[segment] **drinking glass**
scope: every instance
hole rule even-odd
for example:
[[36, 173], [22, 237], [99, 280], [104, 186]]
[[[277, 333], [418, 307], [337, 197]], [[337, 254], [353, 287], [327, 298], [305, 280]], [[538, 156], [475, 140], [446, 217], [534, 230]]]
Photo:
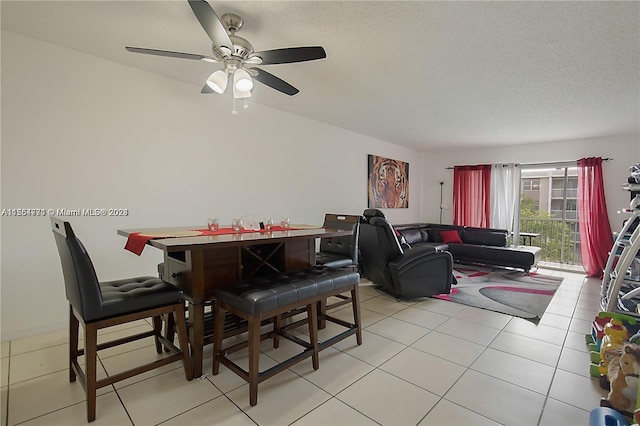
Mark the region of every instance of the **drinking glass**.
[[207, 224], [208, 222], [208, 229], [211, 231], [217, 231], [219, 228], [219, 220], [216, 218], [209, 218]]
[[232, 222], [232, 228], [234, 232], [240, 232], [242, 228], [241, 220], [239, 219], [233, 219]]
[[290, 226], [290, 219], [287, 217], [283, 217], [281, 221], [281, 226], [284, 228], [289, 228]]
[[267, 218], [264, 222], [264, 229], [267, 231], [271, 231], [273, 226], [273, 221], [271, 218]]

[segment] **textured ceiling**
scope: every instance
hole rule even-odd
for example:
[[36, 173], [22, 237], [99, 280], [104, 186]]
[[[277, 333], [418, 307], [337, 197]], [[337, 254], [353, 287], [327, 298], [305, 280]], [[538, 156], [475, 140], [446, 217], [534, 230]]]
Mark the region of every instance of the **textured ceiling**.
[[[264, 66], [266, 70], [296, 86], [301, 92], [291, 98], [257, 83], [250, 101], [419, 150], [493, 146], [594, 137], [639, 132], [640, 108], [640, 2], [558, 2], [370, 1], [209, 1], [219, 16], [230, 11], [244, 17], [244, 26], [238, 34], [252, 42], [255, 51], [292, 46], [322, 45], [328, 53], [325, 60], [304, 63]], [[210, 42], [185, 0], [159, 1], [1, 1], [1, 28], [192, 84], [194, 96], [211, 96], [211, 102], [230, 102], [230, 95], [199, 95], [207, 76], [220, 65], [201, 62], [127, 53], [125, 45], [210, 55]]]

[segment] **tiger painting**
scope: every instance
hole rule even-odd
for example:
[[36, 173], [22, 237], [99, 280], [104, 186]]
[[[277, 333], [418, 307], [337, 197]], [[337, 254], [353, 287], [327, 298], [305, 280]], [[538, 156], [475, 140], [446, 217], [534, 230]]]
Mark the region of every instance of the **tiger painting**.
[[409, 164], [405, 162], [390, 159], [369, 154], [368, 159], [368, 171], [369, 175], [368, 184], [369, 188], [368, 193], [368, 208], [408, 208], [409, 191], [408, 182]]

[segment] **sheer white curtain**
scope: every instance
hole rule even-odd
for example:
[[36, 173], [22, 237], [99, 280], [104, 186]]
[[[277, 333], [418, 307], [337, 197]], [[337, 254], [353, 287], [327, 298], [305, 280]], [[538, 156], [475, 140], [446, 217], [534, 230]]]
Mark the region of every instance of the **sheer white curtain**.
[[505, 229], [510, 231], [513, 230], [513, 221], [517, 198], [519, 191], [519, 183], [516, 179], [516, 166], [513, 164], [498, 164], [492, 165], [491, 174], [491, 186], [490, 195], [491, 213], [490, 226], [493, 228]]

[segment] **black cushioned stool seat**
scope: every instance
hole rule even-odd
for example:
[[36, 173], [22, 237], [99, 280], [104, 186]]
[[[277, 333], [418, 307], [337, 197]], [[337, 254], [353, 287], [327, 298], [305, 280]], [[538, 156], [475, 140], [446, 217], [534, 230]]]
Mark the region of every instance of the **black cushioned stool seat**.
[[[183, 300], [182, 294], [177, 291], [176, 287], [155, 277], [147, 276], [149, 277], [137, 277], [112, 281], [100, 282], [100, 288], [102, 296], [102, 303], [99, 315], [94, 316], [97, 318], [101, 318], [119, 315], [137, 310], [141, 310], [163, 305], [177, 303]], [[94, 319], [91, 315], [87, 315], [86, 321]]]
[[330, 267], [337, 268], [348, 267], [353, 266], [353, 259], [343, 254], [332, 253], [328, 252], [316, 252], [316, 263], [319, 265], [324, 265]]
[[[214, 295], [214, 345], [213, 374], [217, 375], [219, 371], [219, 364], [222, 363], [248, 382], [250, 387], [250, 405], [256, 405], [258, 383], [307, 358], [312, 357], [314, 370], [319, 368], [318, 352], [326, 347], [356, 333], [358, 345], [362, 343], [358, 288], [359, 274], [349, 269], [336, 269], [324, 267], [317, 267], [301, 271], [271, 275], [243, 281], [215, 290]], [[347, 327], [345, 331], [321, 343], [318, 339], [318, 320], [317, 305], [328, 297], [342, 293], [351, 291], [354, 319], [353, 324], [322, 314], [325, 319]], [[259, 372], [260, 341], [269, 338], [273, 338], [274, 349], [278, 347], [279, 335], [304, 347], [303, 351], [263, 372]], [[222, 349], [225, 310], [248, 321], [248, 337], [247, 341]], [[281, 315], [304, 306], [308, 316], [301, 321], [281, 327]], [[244, 370], [228, 358], [227, 355], [247, 347], [249, 351], [249, 371]], [[309, 343], [286, 332], [288, 329], [306, 322], [309, 327]], [[260, 331], [261, 321], [273, 318], [273, 330], [261, 335]]]

